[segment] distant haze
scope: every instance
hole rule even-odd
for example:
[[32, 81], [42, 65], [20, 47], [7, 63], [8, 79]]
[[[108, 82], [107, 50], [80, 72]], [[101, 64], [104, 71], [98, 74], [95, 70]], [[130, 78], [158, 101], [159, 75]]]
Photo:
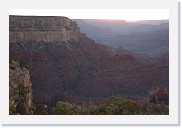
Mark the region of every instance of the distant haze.
[[158, 56], [162, 54], [168, 54], [169, 50], [169, 21], [167, 20], [142, 20], [135, 22], [128, 22], [124, 20], [114, 20], [116, 21], [111, 20], [91, 19], [73, 19], [76, 21], [82, 32], [87, 34], [87, 36], [94, 40], [98, 43], [101, 44], [106, 45], [113, 48], [117, 48], [121, 47], [131, 52], [153, 56]]
[[146, 20], [160, 20], [169, 19], [169, 10], [167, 9], [10, 9], [9, 11], [9, 15], [27, 15], [46, 16], [65, 16], [71, 19], [103, 19], [122, 20], [120, 19], [125, 20], [131, 22], [131, 21]]

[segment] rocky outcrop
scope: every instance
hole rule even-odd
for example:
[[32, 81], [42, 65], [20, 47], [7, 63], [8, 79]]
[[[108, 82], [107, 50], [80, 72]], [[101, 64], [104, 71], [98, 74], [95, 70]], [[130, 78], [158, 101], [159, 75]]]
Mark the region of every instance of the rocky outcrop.
[[13, 113], [10, 112], [10, 114], [24, 114], [22, 115], [27, 114], [25, 115], [33, 114], [33, 110], [32, 93], [32, 85], [30, 81], [29, 69], [28, 71], [27, 67], [26, 64], [25, 64], [21, 62], [17, 62], [13, 60], [10, 60], [9, 71], [9, 93], [10, 107], [13, 103], [16, 107]]
[[31, 42], [29, 41], [39, 42], [43, 41], [44, 42], [65, 41], [72, 39], [76, 39], [75, 40], [78, 38], [79, 30], [79, 26], [78, 28], [76, 22], [72, 21], [69, 19], [65, 17], [55, 17], [51, 16], [43, 17], [34, 16], [36, 17], [24, 16], [10, 16], [9, 23], [10, 21], [9, 31], [10, 29], [9, 38], [11, 43], [22, 42]]

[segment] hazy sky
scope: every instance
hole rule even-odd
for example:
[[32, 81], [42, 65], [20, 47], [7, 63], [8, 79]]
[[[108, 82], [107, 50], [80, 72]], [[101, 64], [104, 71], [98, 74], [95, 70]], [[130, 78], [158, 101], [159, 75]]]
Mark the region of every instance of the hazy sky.
[[9, 11], [9, 15], [28, 15], [47, 16], [65, 16], [71, 19], [121, 19], [129, 21], [146, 20], [156, 20], [169, 19], [169, 10], [167, 9], [10, 9]]

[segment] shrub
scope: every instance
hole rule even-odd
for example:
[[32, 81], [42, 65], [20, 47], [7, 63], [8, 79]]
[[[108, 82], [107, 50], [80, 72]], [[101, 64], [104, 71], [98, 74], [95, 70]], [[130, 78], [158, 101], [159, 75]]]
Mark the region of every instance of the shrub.
[[135, 102], [131, 101], [125, 100], [119, 97], [112, 97], [103, 104], [97, 107], [98, 106], [90, 106], [90, 107], [86, 109], [87, 108], [81, 108], [80, 106], [76, 106], [69, 103], [68, 102], [58, 101], [56, 105], [53, 109], [54, 114], [61, 115], [95, 115], [133, 115], [140, 114], [142, 113], [140, 108]]
[[68, 115], [75, 114], [74, 110], [74, 106], [71, 104], [67, 102], [59, 101], [58, 101], [56, 105], [57, 106], [53, 108], [53, 113], [59, 115]]
[[9, 114], [12, 115], [17, 114], [17, 106], [14, 101], [10, 101], [9, 104]]
[[169, 105], [168, 105], [164, 103], [157, 104], [149, 103], [147, 106], [147, 113], [145, 114], [152, 115], [169, 115]]
[[110, 98], [110, 99], [105, 102], [107, 103], [102, 104], [98, 109], [99, 114], [106, 115], [134, 115], [139, 114], [141, 113], [141, 109], [140, 108], [135, 102], [127, 100], [125, 100], [119, 97], [114, 97]]

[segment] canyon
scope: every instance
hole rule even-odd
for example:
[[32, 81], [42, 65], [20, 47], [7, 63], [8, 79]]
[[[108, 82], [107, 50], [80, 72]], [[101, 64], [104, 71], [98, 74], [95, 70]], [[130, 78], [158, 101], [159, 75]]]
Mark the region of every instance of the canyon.
[[120, 47], [116, 48], [111, 48], [105, 45], [99, 44], [90, 38], [84, 33], [80, 32], [80, 29], [76, 22], [65, 17], [51, 16], [9, 16], [9, 43], [10, 57], [15, 60], [24, 62], [29, 66], [30, 78], [32, 85], [32, 90], [33, 100], [48, 106], [50, 112], [52, 107], [57, 101], [61, 100], [85, 106], [92, 104], [96, 105], [103, 102], [108, 98], [114, 96], [119, 96], [137, 99], [137, 100], [142, 99], [147, 97], [152, 89], [159, 86], [168, 88], [169, 84], [169, 63], [165, 58], [163, 62], [161, 59], [163, 56], [159, 58], [163, 63], [155, 62], [157, 63], [144, 63], [135, 57], [137, 55]]

